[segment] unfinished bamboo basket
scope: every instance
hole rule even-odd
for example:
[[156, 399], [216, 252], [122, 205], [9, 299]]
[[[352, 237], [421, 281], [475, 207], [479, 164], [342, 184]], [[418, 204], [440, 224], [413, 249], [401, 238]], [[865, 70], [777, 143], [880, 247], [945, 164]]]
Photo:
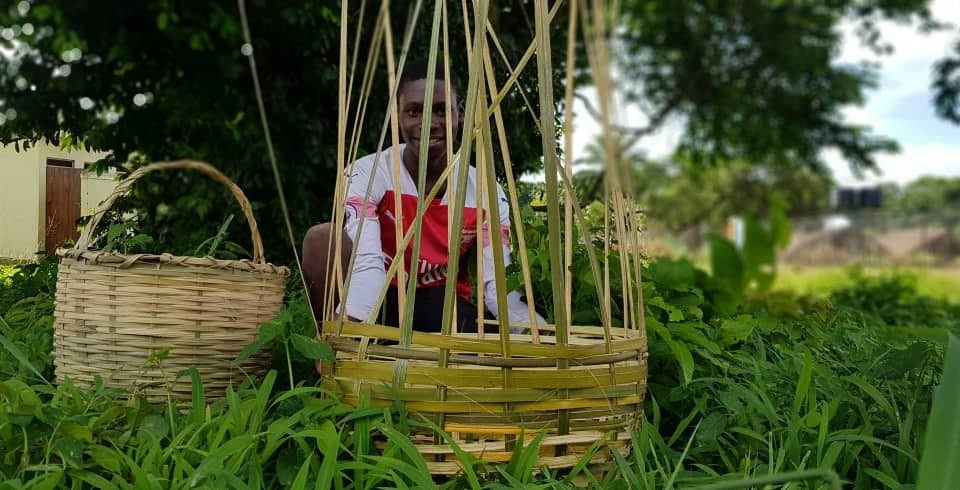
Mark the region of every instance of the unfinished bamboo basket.
[[[539, 344], [532, 344], [530, 335], [513, 335], [508, 346], [510, 356], [503, 356], [500, 339], [478, 339], [475, 334], [446, 335], [414, 332], [410, 347], [374, 344], [369, 337], [398, 341], [401, 331], [395, 327], [344, 322], [340, 334], [335, 334], [337, 322], [325, 323], [326, 338], [338, 353], [336, 362], [325, 365], [329, 386], [337, 390], [345, 402], [355, 406], [390, 406], [401, 400], [412, 414], [432, 420], [449, 432], [461, 450], [487, 462], [509, 462], [517, 437], [523, 431], [525, 444], [543, 432], [537, 467], [569, 468], [591, 451], [591, 464], [609, 460], [611, 451], [628, 452], [629, 430], [636, 427], [645, 392], [647, 371], [646, 337], [643, 332], [617, 328], [607, 344], [602, 327], [573, 327], [567, 346], [557, 346], [553, 336], [541, 335]], [[462, 468], [449, 441], [436, 439], [432, 429], [411, 432], [410, 439], [425, 458], [432, 473], [440, 475], [456, 474]], [[441, 350], [450, 353], [446, 369], [439, 366]]]
[[[82, 233], [75, 248], [56, 250], [60, 260], [57, 284], [53, 350], [56, 377], [90, 385], [99, 375], [107, 386], [128, 389], [159, 402], [170, 396], [182, 400], [191, 399], [191, 380], [181, 372], [193, 366], [199, 371], [208, 399], [223, 398], [227, 385], [237, 385], [247, 376], [261, 376], [269, 366], [271, 352], [263, 351], [243, 362], [235, 362], [239, 353], [254, 340], [261, 324], [270, 321], [281, 308], [289, 269], [266, 263], [262, 242], [250, 205], [240, 188], [210, 164], [194, 161], [153, 163], [132, 172], [101, 205]], [[253, 260], [221, 260], [210, 257], [175, 256], [167, 253], [129, 255], [88, 249], [94, 232], [104, 214], [143, 176], [153, 171], [195, 169], [227, 187], [238, 201], [250, 227], [253, 245]], [[165, 357], [157, 355], [169, 348]]]
[[[505, 126], [500, 107], [535, 54], [540, 111], [533, 116], [542, 141], [554, 325], [538, 325], [531, 306], [529, 324], [510, 324], [503, 309], [506, 293], [505, 251], [491, 246], [498, 301], [497, 333], [456, 333], [454, 282], [447, 282], [440, 334], [412, 331], [412, 313], [418, 277], [396, 265], [419, 257], [424, 207], [419, 205], [412, 223], [403, 221], [400, 193], [394, 193], [392, 216], [379, 226], [394, 226], [396, 257], [409, 257], [385, 262], [386, 278], [373, 311], [378, 312], [389, 282], [398, 284], [399, 328], [347, 321], [334, 311], [337, 302], [347, 302], [350, 266], [333, 259], [333, 287], [328, 284], [320, 306], [319, 335], [336, 350], [336, 359], [319, 364], [324, 385], [354, 407], [403, 405], [409, 414], [434, 423], [411, 426], [410, 439], [436, 476], [461, 472], [460, 452], [488, 462], [507, 462], [516, 447], [540, 440], [536, 467], [562, 468], [609, 461], [615, 452], [629, 452], [629, 432], [639, 424], [646, 387], [647, 357], [637, 207], [629, 186], [619, 184], [624, 171], [615, 150], [610, 52], [616, 5], [601, 0], [535, 1], [534, 38], [515, 66], [503, 51], [489, 13], [491, 1], [461, 2], [468, 73], [466, 91], [458, 91], [463, 108], [460, 147], [453, 148], [455, 130], [451, 98], [445, 96], [444, 107], [448, 165], [431, 190], [426, 187], [427, 159], [437, 81], [444, 79], [444, 94], [452, 94], [448, 23], [457, 2], [434, 0], [424, 98], [417, 172], [404, 176], [398, 151], [391, 151], [393, 189], [408, 177], [416, 181], [418, 202], [432, 202], [442, 187], [446, 192], [450, 249], [444, 273], [450, 278], [459, 277], [460, 235], [476, 237], [476, 242], [511, 243], [495, 225], [486, 232], [480, 222], [498, 223], [501, 198], [495, 183], [495, 154], [506, 178], [526, 297], [534, 298]], [[356, 160], [374, 71], [384, 53], [390, 98], [376, 148], [382, 148], [389, 132], [393, 149], [399, 148], [398, 83], [420, 15], [420, 1], [409, 13], [403, 45], [395, 49], [388, 0], [381, 0], [369, 43], [362, 43], [363, 6], [356, 21], [346, 0], [342, 2], [338, 110], [337, 175], [351, 176], [336, 181], [330, 257], [341, 257], [345, 203]], [[564, 155], [572, 155], [572, 103], [578, 17], [581, 22], [603, 128], [605, 217], [602, 231], [587, 229], [572, 184], [572, 161], [561, 165], [556, 138], [551, 22], [561, 5], [569, 5], [564, 106]], [[594, 287], [603, 326], [573, 326], [571, 305], [573, 249], [581, 244], [587, 248], [593, 280], [586, 287]], [[452, 171], [456, 161], [476, 167], [477, 230], [463, 229], [468, 172]], [[618, 254], [620, 292], [612, 296], [610, 265], [596, 258]], [[248, 56], [264, 128], [268, 127], [252, 51]], [[510, 76], [498, 80], [490, 45], [495, 47]], [[362, 45], [370, 47], [360, 84], [354, 78]], [[368, 182], [355, 183], [368, 201], [375, 171]], [[241, 7], [246, 42], [253, 42]], [[355, 29], [352, 52], [348, 50], [349, 29]], [[595, 239], [603, 241], [602, 256], [593, 248]], [[574, 243], [574, 220], [581, 237]], [[368, 215], [360, 212], [359, 230]], [[478, 323], [484, 323], [482, 306]]]

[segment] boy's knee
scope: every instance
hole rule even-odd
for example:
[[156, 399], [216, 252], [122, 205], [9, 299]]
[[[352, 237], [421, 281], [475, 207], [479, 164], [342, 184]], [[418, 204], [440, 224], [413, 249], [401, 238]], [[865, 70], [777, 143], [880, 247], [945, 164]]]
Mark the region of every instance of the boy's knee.
[[326, 243], [329, 243], [332, 227], [330, 222], [315, 225], [308, 229], [304, 237], [302, 244], [305, 251], [312, 249], [319, 245]]
[[[315, 225], [308, 229], [304, 236], [302, 244], [302, 260], [308, 267], [322, 263], [326, 263], [334, 243], [335, 236], [332, 223], [327, 222]], [[345, 234], [340, 237], [341, 243], [341, 261], [344, 257], [348, 259], [352, 250], [352, 242]]]

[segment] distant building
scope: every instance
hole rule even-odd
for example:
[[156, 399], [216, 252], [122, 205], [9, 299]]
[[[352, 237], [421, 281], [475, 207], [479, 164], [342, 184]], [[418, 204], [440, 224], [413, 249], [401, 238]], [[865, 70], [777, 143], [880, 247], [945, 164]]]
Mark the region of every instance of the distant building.
[[40, 142], [18, 152], [13, 144], [0, 147], [0, 168], [3, 177], [0, 181], [0, 259], [32, 259], [40, 252], [51, 252], [66, 241], [78, 239], [77, 220], [82, 216], [92, 214], [98, 204], [111, 193], [117, 184], [114, 172], [98, 176], [86, 170], [90, 164], [105, 157], [107, 153], [82, 150], [64, 150], [49, 144]]
[[834, 190], [831, 201], [832, 207], [839, 211], [846, 211], [866, 209], [878, 209], [883, 207], [883, 193], [881, 188], [877, 187], [862, 187], [858, 188], [848, 187], [839, 187]]

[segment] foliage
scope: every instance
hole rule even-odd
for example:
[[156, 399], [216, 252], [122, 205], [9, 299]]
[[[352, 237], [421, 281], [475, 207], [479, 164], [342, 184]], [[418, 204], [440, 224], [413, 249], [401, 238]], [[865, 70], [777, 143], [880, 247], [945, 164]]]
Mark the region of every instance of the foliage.
[[52, 297], [55, 289], [58, 261], [53, 258], [44, 258], [38, 262], [25, 264], [12, 268], [0, 278], [0, 314], [8, 310], [14, 304], [23, 299], [41, 295]]
[[[960, 306], [917, 294], [908, 279], [898, 276], [876, 279], [854, 278], [849, 287], [833, 293], [829, 302], [772, 291], [773, 251], [789, 240], [782, 208], [772, 213], [770, 228], [748, 218], [746, 243], [741, 251], [720, 237], [713, 237], [711, 273], [684, 259], [652, 258], [643, 271], [650, 355], [648, 421], [635, 440], [633, 460], [619, 462], [621, 470], [634, 469], [637, 473], [627, 478], [632, 488], [658, 488], [667, 479], [659, 470], [687, 484], [728, 473], [751, 476], [811, 468], [832, 468], [857, 489], [916, 482], [922, 437], [942, 359], [943, 331], [960, 332]], [[591, 274], [582, 243], [574, 253], [573, 321], [597, 324], [601, 322]], [[546, 257], [541, 257], [544, 221], [529, 211], [524, 219], [535, 291], [540, 295], [549, 293]], [[622, 294], [616, 253], [606, 257], [610, 272], [615, 309]], [[536, 305], [548, 312], [551, 301], [536, 297]], [[518, 288], [521, 279], [515, 274], [513, 286]]]
[[[651, 331], [646, 421], [631, 435], [634, 451], [625, 458], [617, 458], [604, 474], [542, 472], [532, 475], [529, 462], [539, 446], [536, 437], [525, 450], [520, 443], [508, 465], [468, 464], [462, 474], [440, 483], [449, 488], [501, 488], [532, 484], [571, 489], [578, 482], [601, 488], [652, 488], [710, 484], [750, 485], [737, 479], [830, 477], [831, 473], [801, 470], [834, 469], [852, 489], [916, 483], [935, 385], [941, 380], [942, 345], [921, 335], [902, 335], [898, 328], [959, 330], [960, 306], [919, 296], [907, 280], [858, 280], [826, 302], [747, 287], [734, 314], [720, 309], [714, 275], [685, 260], [651, 260], [645, 270], [648, 327]], [[38, 286], [39, 276], [24, 273], [3, 290], [16, 304], [2, 311], [0, 371], [0, 486], [48, 485], [108, 488], [196, 486], [264, 486], [369, 488], [433, 485], [420, 457], [403, 436], [409, 424], [428, 424], [397, 407], [351, 409], [322, 394], [312, 369], [316, 348], [297, 345], [297, 335], [312, 337], [312, 325], [302, 297], [295, 295], [261, 340], [275, 333], [275, 370], [260, 382], [245, 381], [223, 400], [202, 404], [202, 383], [193, 378], [197, 398], [191, 403], [154, 405], [101, 387], [79, 388], [66, 381], [54, 387], [42, 380], [51, 380], [52, 281]], [[592, 311], [597, 299], [575, 291], [575, 311]]]
[[[289, 378], [289, 388], [296, 385], [294, 379], [311, 379], [315, 374], [315, 361], [322, 359], [332, 359], [334, 354], [329, 344], [316, 340], [317, 332], [304, 294], [299, 291], [293, 295], [287, 307], [283, 309], [273, 321], [262, 325], [255, 340], [238, 355], [237, 361], [243, 361], [267, 346], [273, 346], [275, 366], [285, 362]], [[292, 356], [292, 352], [299, 355]]]
[[932, 226], [941, 227], [960, 236], [960, 178], [925, 176], [916, 179], [901, 187], [894, 183], [885, 184], [882, 188], [884, 195], [884, 212], [875, 218], [881, 218], [882, 224], [887, 226], [922, 227]]
[[850, 271], [852, 284], [834, 291], [829, 298], [833, 303], [846, 306], [869, 318], [874, 321], [896, 326], [911, 326], [922, 325], [928, 327], [951, 329], [957, 328], [956, 319], [960, 313], [960, 305], [922, 295], [916, 292], [916, 277], [905, 274], [897, 274], [872, 277], [855, 268]]
[[[623, 2], [622, 11], [624, 56], [621, 61], [623, 79], [634, 82], [623, 86], [627, 99], [642, 104], [652, 122], [662, 122], [671, 116], [683, 122], [681, 152], [697, 160], [743, 158], [753, 163], [791, 159], [813, 169], [822, 168], [821, 149], [836, 148], [855, 170], [875, 168], [874, 153], [898, 148], [893, 140], [871, 134], [866, 127], [845, 123], [840, 112], [844, 106], [863, 103], [865, 89], [874, 83], [875, 68], [833, 62], [842, 41], [839, 25], [842, 21], [854, 21], [864, 43], [880, 53], [893, 49], [884, 45], [875, 21], [882, 19], [902, 21], [921, 20], [923, 28], [932, 24], [927, 4], [924, 0], [863, 2], [846, 0], [825, 4], [814, 2], [794, 2], [750, 3], [683, 0], [656, 2]], [[632, 132], [641, 136], [649, 131], [643, 128]]]
[[[0, 93], [5, 115], [0, 126], [0, 143], [16, 142], [20, 148], [42, 139], [67, 146], [81, 144], [113, 154], [98, 167], [122, 166], [125, 172], [148, 161], [190, 158], [211, 162], [241, 186], [253, 204], [267, 247], [277, 263], [292, 259], [266, 151], [246, 57], [241, 54], [242, 36], [236, 2], [229, 0], [210, 2], [100, 2], [94, 16], [86, 4], [60, 0], [8, 2], [0, 10], [0, 26], [17, 26], [14, 40], [0, 39], [3, 50], [17, 49], [12, 57], [0, 56]], [[338, 3], [293, 0], [269, 1], [246, 1], [260, 74], [288, 202], [297, 204], [291, 210], [295, 231], [300, 236], [311, 225], [329, 218], [336, 166], [338, 73], [340, 18]], [[220, 223], [237, 207], [219, 185], [190, 172], [150, 176], [133, 188], [133, 199], [120, 203], [119, 212], [135, 212], [144, 230], [164, 252], [188, 254], [182, 245], [198, 243], [211, 232], [195, 222]], [[513, 66], [532, 38], [532, 1], [491, 7], [500, 41]], [[359, 155], [375, 151], [386, 104], [386, 82], [381, 61], [371, 95], [364, 100], [370, 108], [360, 133]], [[355, 111], [376, 9], [369, 7], [361, 20], [359, 8], [350, 9], [349, 22], [351, 41], [357, 26], [363, 26], [356, 75], [351, 112]], [[506, 135], [517, 174], [539, 167], [539, 139], [512, 131]], [[529, 127], [529, 115], [518, 90], [513, 90], [502, 106], [507, 127]], [[450, 2], [451, 53], [465, 53], [460, 3]], [[392, 2], [394, 45], [399, 45], [414, 2]], [[411, 56], [422, 56], [428, 41], [427, 15], [422, 13], [412, 43]], [[522, 72], [518, 84], [528, 99], [537, 83], [535, 69]], [[462, 57], [452, 60], [453, 70], [465, 80], [466, 64]], [[248, 246], [250, 237], [236, 229], [226, 238]], [[506, 66], [493, 52], [499, 81], [506, 79]], [[560, 59], [566, 46], [557, 44]]]
[[960, 124], [960, 38], [953, 44], [953, 53], [936, 64], [934, 68], [934, 77], [933, 88], [936, 95], [934, 101], [938, 115], [956, 124]]
[[[808, 169], [794, 161], [785, 160], [773, 163], [746, 162], [741, 160], [721, 161], [709, 166], [698, 165], [688, 159], [676, 158], [660, 161], [647, 159], [641, 154], [620, 148], [619, 163], [629, 170], [630, 184], [637, 199], [652, 225], [660, 225], [671, 231], [683, 231], [694, 226], [723, 227], [730, 216], [739, 215], [762, 216], [773, 205], [774, 195], [787, 202], [791, 215], [798, 216], [816, 215], [827, 210], [832, 182], [825, 172]], [[579, 171], [574, 177], [574, 184], [583, 203], [601, 199], [603, 172], [589, 169]], [[578, 163], [596, 166], [606, 157], [597, 142], [587, 146], [585, 155]]]
[[[58, 0], [11, 2], [0, 14], [0, 25], [9, 26], [14, 39], [0, 39], [15, 55], [0, 58], [0, 89], [5, 107], [0, 142], [25, 146], [42, 139], [68, 146], [84, 144], [113, 154], [98, 167], [126, 165], [125, 171], [151, 160], [193, 158], [213, 162], [244, 188], [256, 209], [269, 251], [289, 260], [290, 256], [253, 96], [235, 4], [227, 0], [212, 2], [112, 2], [98, 4], [98, 15], [90, 15], [85, 4]], [[895, 149], [894, 142], [842, 122], [838, 111], [845, 105], [860, 103], [874, 73], [871, 69], [833, 64], [840, 37], [837, 24], [846, 17], [859, 23], [869, 46], [880, 49], [882, 42], [873, 24], [879, 19], [931, 21], [924, 1], [837, 2], [828, 6], [791, 2], [741, 4], [687, 0], [679, 2], [622, 2], [621, 28], [623, 91], [628, 100], [652, 107], [647, 129], [622, 135], [629, 142], [677, 116], [685, 123], [682, 150], [694, 162], [738, 159], [768, 168], [805, 166], [822, 170], [819, 155], [823, 148], [837, 147], [856, 168], [872, 168], [874, 152]], [[285, 0], [278, 2], [247, 1], [259, 67], [288, 201], [298, 204], [292, 209], [295, 234], [329, 217], [336, 153], [339, 10], [335, 3]], [[182, 243], [197, 243], [207, 232], [189, 224], [195, 219], [220, 223], [234, 208], [225, 192], [190, 174], [155, 176], [134, 189], [134, 200], [122, 205], [121, 212], [134, 209], [159, 248], [176, 253]], [[539, 143], [529, 132], [509, 129], [530, 127], [528, 109], [537, 110], [535, 69], [526, 69], [504, 102], [508, 142], [517, 174], [540, 168]], [[491, 5], [490, 17], [507, 61], [494, 49], [497, 80], [502, 82], [533, 38], [533, 2], [527, 0]], [[375, 151], [385, 98], [382, 64], [376, 67], [373, 93], [367, 100], [371, 111], [359, 132], [359, 153]], [[351, 60], [351, 72], [361, 78], [375, 9], [350, 11], [348, 28], [360, 27], [359, 57]], [[466, 70], [464, 36], [450, 35], [454, 69], [462, 81]], [[392, 2], [393, 33], [399, 38], [414, 2]], [[565, 7], [552, 22], [556, 60], [564, 59]], [[424, 18], [415, 24], [412, 53], [425, 53], [428, 35]], [[450, 33], [463, 32], [458, 2], [451, 2]], [[238, 231], [227, 238], [245, 244], [248, 238]], [[564, 74], [560, 63], [554, 75], [556, 90]], [[584, 47], [578, 45], [579, 66], [586, 66]], [[578, 71], [579, 82], [589, 77]]]
[[936, 391], [929, 424], [938, 430], [928, 430], [924, 443], [925, 453], [919, 472], [918, 481], [918, 489], [949, 489], [960, 477], [960, 467], [953, 463], [960, 457], [960, 427], [955, 415], [960, 408], [960, 343], [955, 336], [950, 335], [948, 341], [948, 351], [943, 370], [944, 375]]
[[864, 276], [875, 277], [885, 277], [891, 274], [905, 276], [909, 281], [909, 286], [922, 296], [948, 300], [955, 303], [960, 303], [960, 276], [955, 271], [948, 269], [920, 268], [904, 268], [891, 270], [886, 268], [838, 267], [813, 267], [789, 266], [778, 269], [778, 277], [774, 287], [781, 290], [785, 290], [798, 295], [810, 295], [827, 296], [838, 289], [852, 286]]

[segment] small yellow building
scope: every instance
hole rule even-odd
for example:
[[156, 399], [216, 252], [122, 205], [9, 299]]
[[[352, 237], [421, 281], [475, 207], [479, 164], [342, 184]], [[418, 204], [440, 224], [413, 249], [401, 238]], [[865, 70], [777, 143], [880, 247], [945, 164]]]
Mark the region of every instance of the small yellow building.
[[0, 260], [34, 260], [38, 253], [51, 252], [65, 241], [77, 239], [79, 233], [76, 223], [80, 217], [92, 214], [96, 207], [116, 186], [116, 175], [113, 171], [99, 176], [87, 170], [90, 164], [105, 157], [108, 153], [82, 150], [65, 150], [41, 141], [25, 150], [21, 147], [19, 153], [13, 144], [0, 147], [0, 230]]

